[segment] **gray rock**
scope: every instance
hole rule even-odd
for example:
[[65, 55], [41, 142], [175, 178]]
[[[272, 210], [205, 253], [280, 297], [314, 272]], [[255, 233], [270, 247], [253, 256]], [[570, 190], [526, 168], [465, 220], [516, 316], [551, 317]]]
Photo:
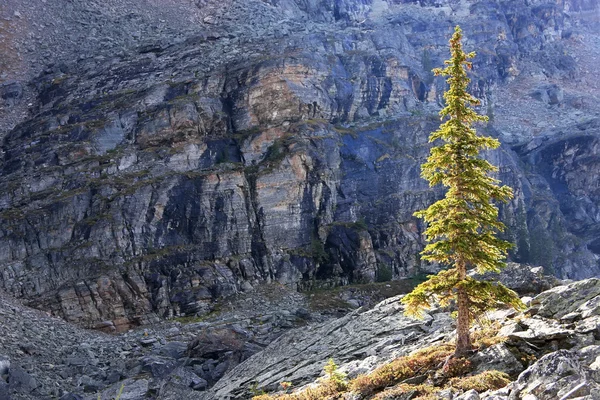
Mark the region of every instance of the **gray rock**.
[[158, 354], [170, 357], [175, 359], [179, 359], [184, 357], [188, 347], [188, 344], [183, 342], [169, 342], [162, 346], [157, 350]]
[[[323, 367], [329, 358], [333, 358], [340, 365], [346, 364], [345, 368], [356, 373], [371, 369], [378, 363], [409, 352], [449, 329], [449, 317], [443, 314], [427, 315], [424, 321], [415, 321], [403, 316], [399, 299], [395, 297], [381, 303], [369, 311], [355, 311], [344, 317], [320, 326], [312, 326], [287, 333], [272, 343], [265, 349], [229, 371], [211, 390], [208, 398], [246, 398], [250, 383], [257, 382], [259, 388], [277, 389], [280, 381], [298, 381], [297, 385], [310, 382], [320, 375]], [[367, 357], [369, 366], [355, 365]]]
[[523, 366], [519, 360], [514, 356], [504, 343], [500, 343], [482, 350], [475, 354], [471, 361], [476, 365], [475, 373], [479, 373], [488, 370], [495, 370], [507, 373], [509, 375], [516, 376], [523, 370]]
[[[199, 377], [195, 374], [189, 370], [184, 368], [178, 368], [173, 371], [165, 381], [167, 385], [170, 383], [177, 386], [181, 386], [187, 388], [195, 390], [199, 390], [206, 389], [208, 385], [207, 381]], [[158, 393], [162, 398], [163, 393]]]
[[[587, 346], [580, 349], [578, 353], [580, 360], [583, 365], [589, 366], [598, 360], [598, 356], [600, 356], [600, 345], [595, 344], [593, 345]], [[598, 369], [597, 367], [592, 369]]]
[[9, 106], [13, 106], [17, 105], [20, 101], [23, 94], [23, 88], [21, 82], [12, 82], [8, 83], [0, 84], [0, 96], [5, 102]]
[[159, 379], [163, 378], [172, 373], [176, 366], [176, 362], [171, 359], [167, 359], [154, 356], [148, 356], [142, 359], [142, 371], [150, 373], [153, 377]]
[[100, 382], [88, 376], [84, 375], [78, 379], [78, 386], [82, 387], [84, 392], [89, 393], [97, 393], [104, 385]]
[[[115, 333], [146, 325], [177, 316], [199, 316], [210, 320], [215, 301], [240, 293], [249, 294], [274, 281], [301, 290], [412, 276], [426, 268], [416, 256], [423, 246], [421, 230], [412, 213], [439, 197], [442, 191], [431, 191], [420, 177], [419, 166], [427, 154], [427, 135], [439, 126], [437, 114], [445, 82], [428, 74], [446, 58], [447, 32], [459, 21], [467, 35], [466, 47], [481, 50], [472, 71], [472, 91], [495, 121], [489, 130], [506, 144], [488, 157], [500, 167], [499, 179], [515, 189], [516, 198], [501, 209], [509, 238], [517, 244], [511, 259], [546, 267], [561, 277], [580, 278], [599, 275], [598, 180], [597, 160], [600, 126], [595, 89], [584, 69], [597, 63], [596, 33], [587, 16], [598, 14], [598, 1], [569, 0], [548, 6], [539, 2], [389, 1], [249, 1], [143, 2], [138, 0], [66, 1], [6, 0], [11, 35], [0, 37], [2, 48], [12, 49], [2, 62], [0, 109], [0, 217], [0, 286], [30, 305], [84, 327]], [[201, 333], [182, 328], [177, 345], [168, 345], [169, 335], [152, 331], [151, 341], [137, 334], [109, 337], [78, 330], [32, 310], [7, 307], [0, 330], [0, 343], [13, 368], [25, 368], [38, 385], [32, 396], [52, 398], [74, 390], [79, 377], [119, 387], [118, 379], [145, 371], [157, 374], [152, 382], [127, 381], [136, 397], [159, 389], [172, 370], [182, 366], [181, 343]], [[509, 333], [520, 345], [585, 347], [599, 339], [596, 295], [579, 287], [554, 293], [531, 306], [543, 318], [562, 314], [563, 322], [534, 321]], [[292, 315], [277, 314], [260, 328], [249, 328], [238, 320], [232, 334], [198, 342], [189, 349], [193, 367], [209, 385], [236, 366], [246, 379], [254, 378], [245, 360], [297, 323]], [[383, 334], [362, 349], [354, 336], [344, 344], [343, 325], [329, 325], [337, 343], [300, 340], [316, 349], [311, 365], [298, 367], [298, 380], [320, 373], [320, 362], [337, 350], [355, 371], [365, 371], [422, 339], [421, 332], [448, 328], [448, 320], [436, 317], [427, 325], [403, 328], [393, 334], [376, 324], [369, 332]], [[525, 293], [547, 285], [538, 270], [515, 281]], [[265, 354], [254, 356], [266, 366], [265, 385], [275, 385], [277, 373]], [[170, 396], [185, 398], [193, 389], [169, 380]], [[539, 103], [524, 95], [532, 88], [544, 89]], [[238, 309], [254, 321], [251, 305]], [[74, 350], [63, 343], [89, 343]], [[207, 331], [212, 321], [194, 325]], [[282, 377], [293, 374], [287, 363]], [[246, 382], [232, 381], [238, 391]]]
[[10, 393], [10, 389], [9, 385], [5, 382], [4, 381], [0, 381], [0, 397], [1, 399], [12, 400], [12, 397]]
[[480, 400], [480, 398], [479, 393], [472, 389], [464, 393], [457, 397], [455, 397], [455, 400]]
[[139, 343], [143, 346], [150, 346], [156, 343], [158, 339], [154, 338], [141, 338], [139, 341]]
[[533, 267], [516, 263], [507, 263], [506, 267], [499, 274], [493, 273], [488, 273], [480, 276], [473, 271], [473, 275], [479, 279], [492, 280], [496, 280], [502, 283], [509, 288], [515, 291], [521, 295], [533, 294], [537, 294], [556, 286], [560, 285], [560, 281], [555, 277], [544, 273], [543, 267]]
[[565, 339], [574, 335], [574, 331], [563, 326], [555, 321], [536, 318], [522, 318], [519, 322], [520, 325], [527, 328], [521, 331], [512, 332], [507, 336], [511, 339], [518, 339], [538, 341], [547, 341]]
[[[100, 400], [111, 400], [115, 398], [120, 391], [121, 393], [120, 400], [139, 400], [147, 397], [149, 386], [149, 382], [145, 379], [128, 379], [113, 385], [112, 387], [111, 387], [103, 391], [100, 395]], [[89, 396], [84, 399], [87, 400], [97, 400], [97, 396]]]
[[548, 94], [549, 104], [554, 105], [560, 104], [563, 100], [564, 96], [563, 91], [560, 87], [556, 86], [551, 86], [553, 87], [548, 88], [547, 92]]
[[556, 85], [546, 85], [537, 89], [531, 93], [532, 97], [545, 103], [552, 105], [557, 105], [563, 102], [564, 96], [563, 89]]
[[579, 314], [582, 318], [587, 318], [596, 315], [600, 315], [600, 280], [594, 278], [557, 287], [547, 291], [535, 297], [531, 303], [531, 307], [535, 309], [537, 315], [548, 318], [561, 318], [567, 315]]
[[516, 399], [520, 398], [526, 394], [533, 395], [540, 400], [547, 400], [563, 398], [574, 398], [589, 395], [592, 390], [598, 390], [600, 385], [588, 377], [589, 373], [587, 369], [579, 363], [577, 354], [566, 350], [560, 350], [544, 356], [533, 365], [519, 375], [517, 381], [513, 384], [509, 399]]
[[436, 395], [438, 398], [446, 400], [453, 400], [455, 397], [455, 393], [456, 391], [451, 388], [447, 388], [449, 389], [444, 389], [437, 392]]
[[59, 400], [83, 400], [85, 399], [81, 396], [76, 394], [70, 393], [64, 394], [66, 395], [61, 396]]
[[35, 390], [39, 386], [37, 380], [20, 367], [14, 366], [9, 369], [8, 376], [8, 383], [10, 391], [13, 391], [26, 394], [29, 394]]
[[[38, 21], [44, 33], [25, 31], [14, 44], [35, 50], [29, 57], [35, 73], [11, 62], [10, 71], [37, 78], [19, 80], [33, 112], [6, 119], [13, 128], [1, 144], [0, 185], [11, 188], [0, 195], [0, 286], [32, 305], [85, 327], [118, 333], [165, 317], [207, 315], [215, 300], [274, 281], [302, 290], [412, 276], [426, 268], [416, 256], [424, 244], [412, 212], [431, 203], [442, 191], [429, 191], [418, 170], [427, 153], [427, 135], [440, 125], [436, 115], [445, 83], [428, 72], [446, 57], [447, 32], [459, 19], [473, 48], [483, 49], [473, 71], [473, 93], [493, 110], [497, 95], [508, 104], [518, 101], [507, 84], [527, 65], [522, 78], [537, 88], [542, 71], [553, 79], [582, 72], [569, 63], [571, 41], [557, 34], [577, 26], [586, 45], [592, 41], [574, 8], [595, 16], [598, 1], [559, 4], [546, 14], [535, 4], [521, 0], [500, 5], [486, 1], [469, 4], [447, 0], [432, 2], [337, 1], [334, 7], [328, 2], [203, 1], [200, 8], [187, 1], [163, 7], [139, 5], [139, 0], [121, 0], [115, 8], [97, 0], [76, 3], [59, 0], [42, 8], [32, 0], [10, 0], [9, 6], [23, 13], [23, 20]], [[532, 124], [519, 123], [519, 140], [488, 157], [501, 168], [500, 179], [514, 188], [517, 198], [501, 208], [511, 240], [518, 244], [512, 258], [553, 269], [561, 277], [583, 278], [596, 275], [597, 207], [595, 160], [598, 146], [598, 120], [566, 120], [558, 109], [531, 112]], [[567, 108], [570, 88], [561, 81], [560, 89], [545, 90], [549, 100]], [[517, 106], [494, 119], [502, 136]], [[547, 122], [548, 132], [523, 132], [522, 127]], [[497, 35], [479, 35], [481, 22]], [[562, 122], [554, 131], [547, 120]], [[69, 37], [74, 46], [58, 46]]]
[[5, 378], [8, 374], [10, 366], [10, 361], [7, 357], [0, 355], [0, 377]]

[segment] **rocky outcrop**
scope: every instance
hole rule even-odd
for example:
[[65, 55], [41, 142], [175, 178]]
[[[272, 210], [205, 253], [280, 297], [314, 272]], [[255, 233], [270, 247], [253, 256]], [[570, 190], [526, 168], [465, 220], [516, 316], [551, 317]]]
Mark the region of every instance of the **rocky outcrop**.
[[560, 286], [549, 290], [535, 297], [531, 303], [532, 310], [538, 315], [544, 317], [572, 321], [584, 318], [596, 317], [598, 310], [598, 295], [600, 295], [600, 280], [596, 279], [591, 279], [581, 282], [575, 282], [566, 286]]
[[543, 267], [532, 267], [510, 262], [502, 269], [500, 273], [486, 273], [482, 275], [473, 270], [470, 274], [477, 279], [489, 281], [498, 281], [521, 295], [535, 295], [548, 290], [556, 286], [559, 286], [562, 282], [554, 276], [545, 274]]
[[377, 364], [405, 354], [440, 339], [449, 328], [449, 316], [445, 314], [436, 314], [426, 317], [424, 321], [416, 321], [404, 316], [398, 298], [394, 297], [365, 312], [356, 311], [334, 321], [310, 329], [294, 331], [279, 338], [266, 349], [235, 368], [212, 389], [210, 398], [247, 398], [249, 394], [248, 390], [255, 381], [258, 387], [277, 391], [280, 382], [292, 382], [297, 387], [312, 381], [322, 374], [323, 367], [329, 358], [334, 358], [336, 363], [345, 365], [345, 369], [351, 378], [370, 370]]
[[[7, 189], [0, 194], [0, 285], [35, 306], [87, 327], [119, 332], [166, 317], [210, 314], [215, 299], [276, 281], [301, 290], [417, 275], [436, 268], [419, 261], [422, 227], [412, 214], [441, 195], [419, 178], [419, 167], [428, 153], [427, 135], [440, 123], [436, 115], [445, 83], [428, 72], [445, 58], [447, 34], [456, 22], [468, 33], [467, 47], [480, 50], [474, 69], [472, 90], [483, 102], [482, 112], [493, 115], [496, 91], [521, 78], [520, 69], [568, 81], [580, 76], [567, 48], [572, 34], [584, 40], [589, 28], [581, 16], [598, 7], [596, 2], [535, 3], [517, 2], [428, 2], [346, 1], [326, 2], [198, 1], [203, 29], [176, 33], [144, 31], [148, 42], [117, 40], [128, 52], [106, 52], [49, 66], [27, 87], [37, 95], [29, 108], [31, 116], [4, 136], [0, 156], [0, 183]], [[596, 250], [598, 237], [595, 186], [598, 130], [595, 119], [536, 136], [525, 131], [518, 140], [502, 131], [506, 124], [499, 114], [488, 132], [511, 142], [489, 158], [501, 167], [500, 178], [515, 189], [515, 200], [502, 209], [508, 238], [516, 244], [512, 259], [542, 265], [562, 277], [583, 278], [599, 273]], [[19, 97], [15, 86], [2, 86], [13, 107]], [[564, 92], [560, 104], [573, 104]]]
[[[311, 298], [278, 284], [265, 288], [221, 301], [219, 311], [200, 320], [185, 320], [161, 324], [113, 335], [84, 330], [43, 312], [24, 307], [7, 295], [0, 293], [0, 349], [0, 393], [7, 399], [30, 400], [51, 397], [63, 399], [112, 399], [122, 389], [123, 397], [133, 400], [152, 398], [165, 399], [206, 399], [246, 398], [258, 390], [279, 390], [279, 382], [291, 381], [297, 389], [322, 375], [322, 368], [330, 357], [352, 378], [420, 348], [441, 343], [454, 337], [454, 323], [448, 312], [434, 309], [421, 321], [405, 318], [398, 296], [390, 298], [369, 309], [359, 309], [333, 321], [307, 309], [307, 301]], [[500, 391], [475, 394], [452, 394], [457, 399], [475, 398], [501, 400], [522, 398], [529, 392], [541, 400], [551, 400], [563, 396], [595, 398], [599, 384], [600, 336], [598, 330], [598, 279], [592, 279], [556, 287], [535, 297], [525, 315], [502, 309], [489, 315], [491, 322], [500, 326], [499, 334], [508, 340], [482, 349], [471, 357], [475, 373], [492, 369], [508, 372], [515, 381]], [[558, 298], [570, 306], [568, 310], [557, 312], [554, 304]]]
[[543, 357], [520, 375], [518, 379], [511, 387], [509, 399], [517, 399], [532, 395], [539, 399], [573, 398], [580, 397], [593, 399], [600, 397], [600, 384], [591, 379], [588, 369], [581, 365], [577, 354], [563, 349]]
[[[583, 397], [590, 400], [597, 397], [600, 381], [597, 373], [600, 350], [597, 317], [599, 297], [594, 288], [598, 286], [598, 279], [591, 279], [564, 286], [558, 286], [535, 297], [531, 302], [534, 306], [525, 313], [535, 315], [529, 318], [509, 311], [498, 311], [488, 316], [502, 325], [498, 335], [507, 336], [507, 341], [481, 350], [470, 359], [477, 367], [474, 373], [494, 369], [509, 373], [517, 379], [506, 387], [495, 392], [456, 396], [449, 394], [452, 399], [524, 399], [528, 393], [541, 400]], [[232, 370], [208, 392], [206, 399], [245, 398], [250, 387], [277, 390], [279, 382], [288, 381], [299, 387], [315, 380], [320, 374], [328, 358], [332, 357], [351, 378], [370, 371], [396, 357], [404, 355], [416, 349], [454, 336], [447, 314], [435, 311], [421, 322], [404, 318], [398, 298], [390, 298], [367, 312], [356, 311], [343, 318], [326, 323], [311, 331], [294, 331], [282, 336], [266, 348]], [[557, 295], [569, 304], [569, 310], [556, 315], [552, 313]]]

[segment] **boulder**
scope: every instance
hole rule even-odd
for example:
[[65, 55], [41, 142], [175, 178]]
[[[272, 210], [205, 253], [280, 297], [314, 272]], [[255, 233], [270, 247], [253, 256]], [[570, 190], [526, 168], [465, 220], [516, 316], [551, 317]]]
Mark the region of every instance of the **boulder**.
[[480, 373], [487, 370], [495, 370], [504, 372], [513, 377], [518, 375], [524, 368], [521, 362], [515, 357], [504, 343], [499, 343], [488, 348], [481, 350], [472, 357], [471, 360], [476, 367], [474, 373]]
[[167, 386], [179, 386], [186, 389], [190, 390], [202, 390], [206, 389], [208, 385], [207, 381], [199, 377], [188, 369], [180, 367], [176, 369], [164, 380], [163, 387], [159, 393], [159, 398], [165, 398], [165, 391], [162, 390]]
[[149, 387], [149, 382], [145, 379], [129, 379], [119, 382], [104, 390], [98, 395], [85, 396], [85, 400], [112, 400], [116, 398], [120, 392], [121, 394], [118, 400], [138, 400], [147, 398]]
[[577, 353], [566, 350], [560, 350], [543, 357], [519, 375], [518, 379], [512, 385], [509, 400], [523, 399], [525, 395], [532, 395], [539, 400], [545, 400], [568, 399], [585, 396], [591, 396], [596, 399], [600, 394], [600, 385], [591, 379], [589, 370], [580, 363]]
[[142, 371], [149, 373], [155, 378], [160, 379], [165, 377], [170, 374], [176, 367], [177, 363], [173, 360], [169, 358], [160, 357], [156, 356], [148, 356], [143, 358], [142, 363]]
[[574, 282], [567, 285], [559, 286], [546, 291], [535, 297], [531, 302], [531, 311], [542, 317], [559, 319], [568, 315], [572, 318], [587, 318], [593, 316], [600, 315], [600, 279], [596, 278], [592, 278], [586, 280]]
[[506, 266], [500, 273], [488, 273], [481, 275], [473, 271], [472, 275], [479, 279], [498, 281], [521, 295], [537, 294], [551, 288], [559, 285], [560, 281], [555, 277], [544, 273], [543, 267], [534, 267], [522, 264], [510, 262]]
[[248, 338], [236, 330], [227, 328], [217, 328], [207, 329], [202, 332], [188, 344], [186, 355], [190, 357], [197, 358], [204, 358], [219, 359], [224, 353], [238, 353], [242, 352], [245, 343]]
[[8, 106], [12, 106], [16, 105], [20, 102], [23, 92], [23, 85], [19, 82], [8, 82], [10, 83], [0, 84], [0, 96]]
[[188, 344], [183, 342], [173, 341], [174, 342], [169, 342], [159, 348], [157, 351], [158, 354], [173, 358], [178, 359], [185, 357], [188, 346]]
[[529, 94], [535, 99], [541, 101], [550, 105], [556, 105], [562, 103], [564, 98], [564, 94], [563, 89], [558, 86], [553, 84], [554, 85], [545, 85], [536, 89]]
[[39, 385], [35, 378], [28, 373], [22, 368], [18, 366], [10, 367], [8, 373], [8, 384], [11, 391], [25, 394], [29, 394], [35, 390]]

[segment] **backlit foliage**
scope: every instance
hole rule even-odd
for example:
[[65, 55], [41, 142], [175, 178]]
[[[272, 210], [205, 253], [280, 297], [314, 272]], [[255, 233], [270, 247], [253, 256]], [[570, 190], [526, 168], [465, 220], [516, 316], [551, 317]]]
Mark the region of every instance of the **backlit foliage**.
[[473, 125], [479, 122], [487, 122], [487, 117], [479, 115], [473, 108], [480, 102], [466, 91], [470, 81], [466, 71], [472, 68], [473, 53], [465, 53], [462, 48], [462, 30], [457, 26], [450, 41], [451, 59], [445, 62], [446, 68], [433, 70], [436, 76], [448, 76], [449, 89], [444, 95], [446, 105], [440, 112], [441, 118], [447, 120], [430, 136], [429, 141], [438, 143], [430, 152], [428, 159], [422, 166], [422, 177], [429, 181], [430, 186], [442, 185], [447, 188], [445, 197], [424, 210], [414, 213], [428, 224], [424, 234], [428, 242], [422, 254], [422, 259], [440, 264], [450, 268], [430, 277], [427, 281], [417, 286], [414, 291], [403, 298], [407, 315], [418, 317], [435, 302], [445, 307], [456, 300], [458, 306], [457, 355], [470, 351], [469, 324], [477, 315], [502, 303], [519, 309], [524, 307], [516, 293], [497, 282], [482, 282], [466, 275], [468, 269], [476, 269], [478, 273], [499, 272], [504, 265], [507, 250], [511, 247], [510, 243], [498, 238], [497, 234], [506, 228], [498, 219], [498, 209], [494, 202], [507, 202], [513, 195], [510, 187], [500, 185], [500, 181], [492, 176], [499, 169], [479, 156], [482, 150], [497, 148], [501, 143], [492, 137], [478, 135]]

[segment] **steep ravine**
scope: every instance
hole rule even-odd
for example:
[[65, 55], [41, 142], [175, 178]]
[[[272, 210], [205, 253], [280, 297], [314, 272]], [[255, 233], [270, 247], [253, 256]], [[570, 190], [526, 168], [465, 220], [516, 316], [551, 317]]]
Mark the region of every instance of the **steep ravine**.
[[[569, 55], [580, 45], [593, 42], [598, 2], [449, 1], [429, 2], [365, 1], [326, 2], [233, 2], [227, 11], [203, 1], [208, 17], [221, 22], [199, 26], [199, 31], [148, 37], [148, 44], [50, 65], [26, 87], [37, 95], [28, 108], [29, 116], [3, 137], [0, 155], [0, 282], [1, 286], [29, 304], [83, 326], [111, 331], [181, 315], [209, 314], [215, 299], [276, 281], [301, 290], [422, 274], [432, 267], [420, 262], [422, 224], [411, 215], [440, 195], [419, 178], [419, 167], [428, 153], [427, 135], [436, 128], [444, 82], [427, 71], [447, 57], [447, 37], [453, 25], [459, 22], [467, 34], [467, 48], [479, 51], [474, 68], [472, 90], [482, 101], [481, 112], [494, 118], [487, 130], [506, 144], [488, 157], [501, 167], [500, 178], [515, 189], [516, 199], [501, 210], [515, 246], [513, 260], [540, 264], [560, 277], [583, 278], [599, 274], [598, 159], [598, 114], [593, 90], [584, 96], [568, 85], [590, 78], [578, 65], [590, 60]], [[531, 106], [529, 119], [556, 125], [515, 131], [513, 118]], [[511, 94], [533, 85], [537, 91], [515, 100], [515, 109], [507, 109]], [[264, 23], [252, 23], [250, 16], [261, 9]]]

